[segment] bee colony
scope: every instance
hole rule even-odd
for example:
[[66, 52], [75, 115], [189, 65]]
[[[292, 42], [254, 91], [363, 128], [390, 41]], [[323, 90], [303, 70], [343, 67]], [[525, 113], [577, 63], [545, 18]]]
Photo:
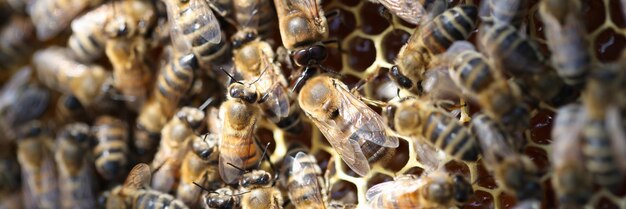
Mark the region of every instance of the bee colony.
[[533, 208], [626, 208], [624, 177], [626, 173], [625, 85], [626, 1], [612, 0], [333, 0], [159, 0], [0, 0], [0, 131], [0, 208]]

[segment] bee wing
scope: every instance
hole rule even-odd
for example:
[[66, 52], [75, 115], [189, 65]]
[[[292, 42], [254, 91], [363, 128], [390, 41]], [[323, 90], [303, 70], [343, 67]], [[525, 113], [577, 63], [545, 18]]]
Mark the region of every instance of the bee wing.
[[435, 2], [431, 3], [430, 7], [428, 8], [419, 1], [417, 0], [379, 0], [380, 3], [388, 9], [395, 15], [399, 17], [405, 21], [416, 25], [426, 19], [430, 19], [434, 16], [439, 14], [444, 11], [447, 7], [447, 1], [443, 0], [435, 0]]
[[[418, 161], [423, 165], [425, 170], [435, 170], [439, 168], [441, 164], [440, 163], [440, 162], [444, 162], [445, 158], [445, 155], [441, 155], [437, 149], [431, 145], [422, 141], [417, 141], [417, 142], [413, 144], [415, 150], [417, 155]], [[425, 139], [420, 139], [423, 140], [427, 140]]]
[[50, 0], [37, 0], [28, 8], [28, 12], [31, 16], [33, 23], [35, 23], [37, 39], [44, 41], [52, 38], [64, 30], [79, 13], [88, 6], [89, 1], [72, 1]]
[[288, 116], [289, 110], [289, 98], [287, 94], [287, 89], [279, 83], [274, 83], [267, 93], [267, 98], [264, 105], [270, 113], [274, 116], [273, 119], [279, 120]]
[[321, 6], [317, 0], [288, 0], [287, 4], [291, 10], [298, 10], [302, 12], [310, 19], [320, 19]]
[[50, 98], [50, 94], [47, 90], [34, 86], [30, 86], [22, 91], [21, 90], [21, 94], [12, 104], [8, 113], [7, 118], [9, 124], [14, 127], [17, 127], [27, 122], [35, 119], [40, 117], [44, 113], [48, 106]]
[[[72, 199], [72, 203], [78, 208], [93, 208], [96, 206], [95, 203], [94, 189], [95, 189], [93, 184], [94, 180], [94, 176], [93, 170], [90, 169], [89, 164], [85, 161], [78, 175], [74, 177], [72, 176], [66, 176], [67, 181], [74, 181], [79, 182], [79, 186], [75, 188], [70, 185], [61, 185], [68, 187], [72, 190], [70, 194]], [[75, 180], [70, 178], [78, 178]]]
[[579, 104], [571, 104], [561, 107], [557, 112], [552, 131], [553, 145], [553, 150], [552, 154], [554, 161], [554, 165], [561, 165], [561, 163], [575, 159], [581, 160], [580, 151], [575, 151], [580, 149], [580, 143], [582, 131], [586, 124], [587, 116], [585, 109]]
[[[227, 183], [231, 183], [236, 182], [243, 173], [243, 171], [237, 168], [245, 169], [244, 160], [239, 156], [251, 156], [256, 150], [256, 145], [252, 141], [252, 146], [248, 146], [245, 150], [235, 150], [235, 152], [242, 152], [240, 153], [234, 153], [224, 154], [224, 151], [229, 150], [233, 150], [233, 148], [222, 148], [225, 146], [234, 146], [227, 143], [224, 143], [223, 139], [220, 139], [219, 149], [221, 152], [219, 156], [219, 172], [222, 179]], [[253, 139], [253, 132], [249, 132], [246, 136], [239, 138], [240, 142], [235, 142], [238, 144], [250, 144]], [[229, 163], [237, 167], [238, 168], [232, 167]]]
[[473, 117], [471, 123], [471, 127], [481, 147], [484, 159], [490, 163], [495, 164], [497, 163], [499, 159], [509, 155], [517, 154], [515, 152], [507, 142], [511, 139], [512, 136], [503, 131], [501, 127], [485, 115], [480, 114]]
[[149, 184], [150, 186], [151, 176], [151, 171], [150, 166], [144, 163], [136, 164], [133, 168], [129, 173], [124, 183], [124, 187], [126, 188], [137, 189], [142, 189], [147, 188]]
[[33, 201], [29, 202], [36, 206], [32, 208], [39, 208], [43, 206], [54, 208], [58, 208], [60, 196], [58, 190], [56, 165], [53, 157], [49, 155], [44, 157], [43, 161], [40, 168], [36, 169], [32, 172], [22, 172], [24, 186], [25, 198]]
[[[220, 42], [222, 38], [219, 23], [209, 6], [207, 0], [190, 0], [187, 10], [182, 10], [171, 2], [167, 4], [167, 9], [168, 15], [171, 25], [171, 34], [172, 43], [178, 52], [189, 53], [192, 47], [192, 40], [188, 40], [185, 36], [194, 33], [200, 33], [200, 36], [204, 41], [215, 44]], [[185, 14], [190, 12], [194, 14], [193, 16], [193, 20], [185, 21], [181, 17], [181, 15], [188, 15], [185, 18], [190, 18], [192, 15]]]
[[[366, 195], [366, 199], [369, 203], [371, 201], [379, 195], [384, 192], [392, 192], [396, 194], [404, 194], [412, 192], [420, 188], [425, 182], [408, 175], [404, 175], [406, 176], [401, 176], [393, 181], [389, 181], [378, 184], [373, 186], [367, 190]], [[393, 195], [389, 195], [388, 198], [393, 198]], [[391, 199], [388, 201], [396, 201]]]
[[13, 75], [8, 82], [3, 85], [0, 91], [0, 111], [9, 106], [16, 100], [19, 95], [18, 90], [26, 85], [30, 79], [32, 74], [32, 70], [29, 66], [21, 69], [15, 73]]
[[336, 124], [335, 126], [335, 121], [321, 121], [314, 117], [309, 117], [324, 136], [341, 157], [346, 164], [354, 171], [361, 176], [365, 176], [369, 172], [370, 168], [367, 159], [362, 152], [358, 142], [351, 139], [350, 138], [351, 135], [345, 133], [338, 130]]
[[[312, 177], [310, 178], [296, 178], [296, 182], [303, 187], [309, 187], [316, 188], [315, 193], [310, 196], [312, 202], [320, 203], [323, 202], [323, 195], [320, 193], [323, 188], [322, 182], [319, 182], [317, 177]], [[302, 161], [297, 159], [309, 158], [309, 156], [303, 152], [298, 152], [295, 157], [293, 161], [290, 173], [295, 173], [304, 170], [314, 170], [313, 166], [317, 166], [309, 163], [305, 164], [301, 163]]]
[[234, 0], [237, 2], [234, 4], [239, 4], [239, 6], [235, 6], [235, 9], [240, 10], [236, 12], [240, 14], [246, 14], [241, 16], [244, 16], [248, 18], [239, 18], [239, 16], [237, 16], [237, 22], [241, 27], [246, 28], [252, 28], [257, 29], [259, 22], [257, 21], [261, 18], [254, 18], [255, 16], [260, 15], [258, 10], [259, 4], [259, 0]]
[[[399, 143], [397, 138], [390, 135], [383, 119], [380, 115], [375, 112], [364, 103], [358, 99], [351, 93], [350, 93], [345, 85], [336, 85], [340, 98], [341, 103], [339, 108], [341, 117], [343, 117], [345, 121], [350, 121], [355, 123], [352, 125], [358, 129], [349, 137], [352, 137], [362, 138], [384, 147], [394, 148], [398, 147]], [[336, 82], [334, 83], [338, 84], [341, 82]]]

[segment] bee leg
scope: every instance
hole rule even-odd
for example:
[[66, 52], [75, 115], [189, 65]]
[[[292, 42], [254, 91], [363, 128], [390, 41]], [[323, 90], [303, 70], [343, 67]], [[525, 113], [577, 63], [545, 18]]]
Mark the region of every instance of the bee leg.
[[306, 66], [303, 70], [300, 74], [300, 75], [295, 82], [293, 87], [291, 91], [294, 92], [299, 92], [304, 83], [316, 74], [317, 74], [317, 72], [316, 68]]
[[469, 107], [466, 102], [465, 99], [461, 98], [460, 101], [461, 114], [460, 121], [462, 123], [466, 123], [470, 121], [471, 121], [471, 117], [469, 115]]

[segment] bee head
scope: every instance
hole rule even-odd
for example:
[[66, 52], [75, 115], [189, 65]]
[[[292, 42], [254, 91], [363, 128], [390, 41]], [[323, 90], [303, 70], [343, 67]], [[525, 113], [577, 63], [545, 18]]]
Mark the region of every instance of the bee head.
[[240, 99], [250, 104], [255, 103], [259, 100], [259, 96], [257, 92], [252, 89], [252, 88], [248, 87], [242, 83], [233, 83], [229, 88], [228, 92], [230, 97]]
[[267, 172], [263, 170], [255, 170], [252, 172], [248, 173], [244, 174], [244, 175], [240, 181], [240, 186], [244, 188], [253, 188], [257, 187], [268, 186], [272, 184], [272, 176]]
[[322, 63], [328, 56], [326, 47], [322, 45], [316, 44], [318, 45], [314, 45], [296, 50], [292, 53], [293, 60], [295, 61], [296, 65], [301, 66], [308, 66]]

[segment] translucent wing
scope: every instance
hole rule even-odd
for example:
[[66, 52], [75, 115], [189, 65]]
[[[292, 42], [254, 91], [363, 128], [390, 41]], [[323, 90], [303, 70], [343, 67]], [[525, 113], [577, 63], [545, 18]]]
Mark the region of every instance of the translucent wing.
[[431, 16], [439, 14], [444, 11], [447, 7], [447, 2], [444, 0], [436, 0], [428, 5], [429, 6], [421, 4], [419, 0], [379, 0], [379, 2], [395, 15], [407, 22], [416, 25], [420, 23], [424, 18], [426, 16], [430, 14]]
[[0, 91], [0, 111], [3, 111], [7, 107], [11, 105], [13, 101], [17, 100], [18, 95], [19, 97], [18, 90], [24, 87], [29, 81], [32, 74], [32, 69], [28, 67], [25, 67], [14, 73], [10, 80], [3, 85]]
[[[317, 176], [301, 176], [295, 179], [301, 187], [306, 187], [315, 188], [315, 193], [308, 197], [312, 199], [312, 202], [323, 203], [323, 197], [321, 193], [322, 186], [322, 182], [319, 182]], [[292, 175], [301, 172], [308, 170], [315, 170], [319, 171], [318, 168], [313, 168], [318, 164], [313, 164], [307, 159], [313, 157], [302, 152], [298, 152], [296, 155], [292, 164], [291, 173]], [[317, 173], [320, 175], [322, 173]], [[301, 163], [306, 162], [308, 163]]]
[[418, 161], [423, 165], [425, 170], [433, 170], [433, 171], [437, 169], [441, 166], [441, 162], [445, 162], [445, 154], [438, 151], [436, 148], [429, 144], [424, 142], [423, 139], [415, 142], [413, 146], [415, 151], [417, 155]]
[[472, 130], [476, 136], [482, 150], [483, 156], [485, 160], [489, 163], [493, 164], [498, 163], [498, 160], [509, 155], [515, 154], [515, 152], [508, 143], [511, 139], [512, 136], [503, 131], [500, 126], [485, 115], [481, 114], [473, 117], [471, 122]]
[[[410, 175], [403, 175], [395, 178], [395, 180], [381, 183], [374, 186], [367, 190], [366, 195], [366, 200], [369, 202], [375, 198], [383, 192], [386, 192], [392, 194], [404, 194], [413, 192], [421, 187], [424, 183], [424, 181], [420, 181], [416, 176]], [[388, 195], [389, 198], [394, 198], [394, 195]], [[389, 201], [394, 201], [393, 199]]]
[[[46, 151], [41, 157], [43, 158], [41, 163], [36, 165], [31, 164], [26, 172], [22, 171], [23, 190], [26, 199], [30, 199], [32, 202], [25, 202], [28, 208], [39, 208], [43, 207], [58, 208], [60, 207], [59, 202], [60, 196], [58, 190], [56, 167], [53, 157]], [[32, 207], [28, 207], [28, 205], [33, 205]], [[39, 167], [34, 167], [38, 165]]]
[[233, 0], [233, 4], [237, 14], [236, 19], [239, 25], [244, 28], [249, 28], [256, 29], [258, 26], [259, 22], [258, 22], [260, 18], [255, 18], [255, 16], [259, 15], [259, 0]]
[[288, 91], [284, 86], [279, 83], [275, 83], [271, 87], [266, 94], [267, 94], [267, 98], [265, 100], [262, 105], [268, 114], [269, 113], [270, 118], [276, 122], [283, 118], [287, 117], [289, 112], [289, 98], [287, 92]]
[[29, 13], [36, 28], [37, 33], [36, 33], [39, 40], [49, 40], [65, 29], [75, 17], [81, 13], [88, 5], [89, 1], [75, 0], [71, 1], [53, 0], [37, 0], [29, 8]]
[[[236, 182], [240, 178], [243, 173], [240, 169], [244, 169], [250, 165], [245, 165], [244, 159], [241, 158], [247, 156], [251, 156], [256, 152], [258, 152], [257, 148], [254, 142], [253, 130], [239, 130], [245, 133], [243, 136], [236, 138], [225, 139], [223, 135], [220, 135], [220, 139], [219, 148], [220, 152], [219, 159], [219, 172], [222, 179], [223, 180], [228, 183], [232, 183]], [[252, 145], [245, 147], [241, 145], [248, 145]], [[236, 166], [234, 167], [228, 164]]]
[[362, 152], [358, 142], [351, 139], [349, 134], [339, 131], [337, 127], [339, 127], [334, 120], [322, 121], [317, 118], [309, 116], [309, 117], [324, 136], [341, 157], [344, 162], [354, 171], [361, 176], [365, 176], [369, 172], [370, 168], [367, 159]]
[[[93, 184], [94, 180], [94, 174], [92, 169], [90, 168], [87, 160], [85, 160], [83, 165], [79, 173], [75, 176], [64, 176], [64, 181], [69, 183], [60, 186], [63, 189], [67, 189], [71, 190], [61, 193], [64, 195], [71, 195], [68, 197], [64, 197], [63, 200], [66, 201], [69, 199], [72, 200], [73, 207], [82, 208], [95, 208], [95, 197], [93, 192], [95, 189]], [[76, 187], [71, 186], [74, 184], [81, 185]], [[78, 184], [69, 182], [69, 181], [79, 182]]]
[[[219, 159], [219, 172], [221, 177], [224, 182], [228, 183], [232, 183], [236, 182], [243, 173], [244, 172], [228, 164], [231, 164], [239, 168], [243, 168], [244, 166], [243, 160], [238, 156], [234, 156], [234, 154], [227, 155], [223, 154], [220, 154]], [[220, 143], [220, 148], [221, 153], [224, 153], [222, 148], [221, 147], [224, 146], [224, 143]]]
[[339, 109], [340, 111], [340, 117], [343, 117], [345, 121], [349, 121], [355, 123], [352, 125], [358, 129], [352, 134], [351, 138], [355, 137], [365, 139], [381, 146], [393, 148], [398, 147], [399, 143], [397, 138], [390, 135], [384, 122], [382, 117], [353, 95], [340, 81], [336, 81], [335, 84], [341, 102]]
[[144, 163], [140, 163], [140, 164], [135, 165], [131, 171], [129, 173], [124, 183], [124, 187], [126, 188], [133, 189], [139, 189], [148, 188], [148, 185], [150, 185], [151, 177], [151, 171], [150, 166]]
[[586, 123], [586, 113], [584, 108], [579, 104], [572, 104], [561, 107], [557, 112], [552, 131], [553, 147], [552, 155], [554, 160], [554, 165], [562, 165], [563, 162], [574, 159], [580, 160], [580, 151], [572, 151], [575, 150], [580, 150], [580, 142], [583, 129]]
[[13, 103], [10, 108], [7, 114], [7, 121], [11, 126], [16, 127], [20, 126], [25, 123], [32, 120], [39, 118], [44, 113], [48, 106], [50, 98], [50, 93], [45, 89], [34, 86], [30, 86], [19, 93], [21, 94]]
[[[168, 15], [171, 25], [171, 34], [172, 43], [178, 52], [189, 53], [194, 45], [192, 42], [206, 42], [216, 44], [222, 40], [220, 26], [214, 14], [205, 0], [190, 0], [190, 2], [186, 4], [176, 4], [176, 1], [166, 1]], [[203, 40], [193, 40], [196, 38], [199, 38]]]

